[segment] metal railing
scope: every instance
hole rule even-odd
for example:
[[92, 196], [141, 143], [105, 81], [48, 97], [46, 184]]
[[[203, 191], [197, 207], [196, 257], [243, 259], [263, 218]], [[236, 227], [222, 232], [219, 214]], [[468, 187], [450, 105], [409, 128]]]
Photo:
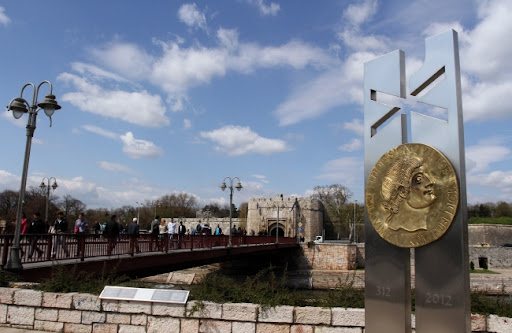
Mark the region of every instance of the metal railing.
[[[225, 235], [218, 236], [200, 235], [173, 235], [172, 240], [167, 234], [162, 237], [156, 237], [150, 234], [142, 234], [138, 237], [123, 234], [114, 237], [92, 234], [35, 234], [33, 235], [23, 235], [20, 241], [21, 257], [21, 263], [31, 263], [74, 258], [82, 260], [93, 257], [129, 254], [133, 256], [138, 253], [161, 252], [167, 252], [180, 249], [205, 249], [216, 247], [228, 247], [229, 236]], [[232, 235], [232, 243], [233, 247], [248, 245], [267, 244], [275, 244], [275, 236], [246, 236]], [[0, 266], [4, 267], [7, 262], [11, 246], [13, 245], [14, 235], [5, 234], [0, 236]], [[279, 237], [279, 243], [293, 244], [298, 242], [295, 237]]]

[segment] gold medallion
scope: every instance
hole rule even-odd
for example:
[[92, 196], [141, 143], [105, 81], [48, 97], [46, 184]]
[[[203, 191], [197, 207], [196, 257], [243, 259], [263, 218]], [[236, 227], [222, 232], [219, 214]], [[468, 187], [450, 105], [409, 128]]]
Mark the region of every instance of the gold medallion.
[[414, 248], [423, 246], [440, 238], [448, 229], [451, 224], [456, 213], [459, 200], [459, 188], [455, 171], [447, 158], [439, 150], [424, 144], [403, 144], [392, 149], [382, 156], [373, 168], [368, 178], [365, 192], [366, 206], [369, 218], [374, 228], [381, 237], [390, 243], [403, 248]]

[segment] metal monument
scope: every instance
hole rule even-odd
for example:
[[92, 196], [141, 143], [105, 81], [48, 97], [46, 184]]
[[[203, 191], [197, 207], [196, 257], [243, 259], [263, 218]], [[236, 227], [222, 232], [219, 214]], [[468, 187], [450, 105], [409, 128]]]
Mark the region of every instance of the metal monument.
[[446, 119], [439, 119], [416, 112], [402, 113], [400, 105], [387, 105], [382, 102], [381, 94], [393, 95], [407, 100], [404, 51], [397, 50], [366, 63], [364, 78], [365, 195], [366, 269], [365, 293], [366, 303], [366, 333], [411, 333], [411, 249], [414, 249], [416, 333], [434, 332], [439, 333], [470, 332], [470, 299], [467, 231], [466, 188], [460, 71], [457, 33], [451, 30], [425, 40], [425, 64], [409, 78], [409, 94], [418, 98], [418, 102], [446, 109]]

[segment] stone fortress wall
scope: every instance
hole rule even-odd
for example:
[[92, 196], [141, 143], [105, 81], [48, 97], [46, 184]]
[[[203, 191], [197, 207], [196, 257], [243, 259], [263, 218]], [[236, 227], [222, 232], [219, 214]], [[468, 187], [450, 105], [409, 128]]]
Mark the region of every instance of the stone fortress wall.
[[251, 198], [248, 203], [248, 213], [247, 222], [248, 230], [264, 231], [271, 235], [275, 235], [277, 231], [280, 236], [291, 237], [297, 237], [297, 229], [300, 237], [304, 237], [306, 242], [315, 239], [316, 235], [321, 235], [323, 227], [323, 215], [321, 202], [317, 199], [308, 197], [306, 198], [289, 197], [276, 195], [274, 198]]

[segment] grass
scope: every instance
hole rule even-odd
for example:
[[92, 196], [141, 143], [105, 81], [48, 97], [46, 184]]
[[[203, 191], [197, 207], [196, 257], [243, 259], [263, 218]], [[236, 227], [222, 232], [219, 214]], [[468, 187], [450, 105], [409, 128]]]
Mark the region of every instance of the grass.
[[475, 270], [470, 270], [470, 273], [473, 274], [502, 274], [500, 273], [495, 271], [482, 269], [473, 269]]
[[512, 218], [510, 217], [491, 218], [485, 217], [473, 217], [469, 219], [468, 223], [471, 224], [495, 224], [512, 225]]
[[232, 277], [225, 275], [220, 272], [216, 272], [206, 276], [201, 283], [191, 286], [190, 294], [190, 298], [195, 300], [222, 303], [230, 302], [235, 303], [249, 303], [260, 304], [267, 307], [272, 307], [280, 305], [303, 306], [340, 307], [364, 307], [364, 291], [353, 287], [353, 279], [347, 278], [344, 282], [340, 279], [336, 288], [330, 291], [318, 291], [291, 289], [286, 287], [287, 278], [286, 269], [280, 273], [275, 267], [271, 266], [260, 271], [253, 276], [246, 277], [245, 281], [238, 281]]
[[77, 264], [71, 270], [63, 266], [55, 265], [52, 269], [51, 277], [42, 281], [36, 288], [43, 291], [67, 293], [72, 292], [88, 293], [96, 295], [99, 295], [106, 285], [117, 285], [128, 280], [127, 276], [117, 274], [117, 267], [108, 270], [105, 263], [101, 273], [96, 274], [78, 270]]

